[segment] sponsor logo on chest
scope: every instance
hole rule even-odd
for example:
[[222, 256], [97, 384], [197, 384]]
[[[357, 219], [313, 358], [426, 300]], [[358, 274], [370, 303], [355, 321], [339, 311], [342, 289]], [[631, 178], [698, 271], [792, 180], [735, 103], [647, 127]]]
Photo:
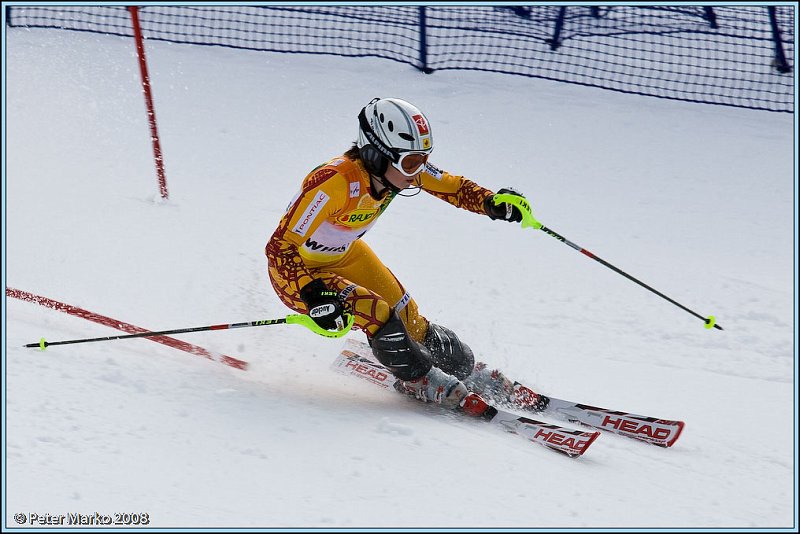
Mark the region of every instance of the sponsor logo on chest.
[[337, 222], [345, 226], [352, 227], [362, 226], [372, 221], [379, 212], [378, 208], [373, 208], [369, 209], [357, 209], [347, 213], [343, 214], [337, 218]]
[[292, 231], [301, 236], [305, 236], [308, 230], [329, 199], [328, 195], [321, 191], [314, 198], [300, 217], [296, 225]]

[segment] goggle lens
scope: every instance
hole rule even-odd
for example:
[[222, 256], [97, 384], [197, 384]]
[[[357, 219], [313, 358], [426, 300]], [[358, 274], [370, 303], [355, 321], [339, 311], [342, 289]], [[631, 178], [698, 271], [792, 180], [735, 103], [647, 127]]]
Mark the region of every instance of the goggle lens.
[[400, 158], [399, 162], [401, 170], [406, 174], [410, 176], [416, 174], [423, 165], [427, 162], [429, 155], [428, 153], [405, 153]]

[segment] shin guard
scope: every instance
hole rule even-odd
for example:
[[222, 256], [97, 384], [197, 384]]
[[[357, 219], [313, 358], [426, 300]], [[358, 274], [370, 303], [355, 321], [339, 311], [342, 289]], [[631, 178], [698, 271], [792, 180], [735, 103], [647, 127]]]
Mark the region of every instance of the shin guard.
[[423, 343], [428, 349], [431, 355], [433, 364], [447, 373], [456, 377], [460, 380], [464, 380], [472, 372], [474, 365], [474, 356], [472, 350], [456, 336], [454, 332], [447, 328], [430, 322]]
[[386, 367], [398, 378], [405, 381], [413, 381], [427, 374], [433, 365], [430, 353], [426, 347], [419, 344], [411, 339], [404, 324], [395, 310], [392, 310], [389, 320], [381, 327], [369, 341], [373, 353], [380, 363]]

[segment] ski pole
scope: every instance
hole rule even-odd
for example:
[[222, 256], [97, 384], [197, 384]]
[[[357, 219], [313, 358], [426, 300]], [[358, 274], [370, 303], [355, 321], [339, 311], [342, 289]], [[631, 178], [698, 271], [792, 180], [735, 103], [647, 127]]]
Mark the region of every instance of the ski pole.
[[570, 241], [556, 232], [546, 227], [533, 217], [531, 206], [524, 197], [510, 194], [499, 194], [492, 197], [495, 205], [505, 202], [516, 206], [522, 214], [521, 228], [531, 227], [542, 231], [562, 242], [581, 253], [645, 288], [694, 316], [704, 321], [706, 329], [716, 328], [723, 331], [713, 315], [706, 318], [625, 272], [589, 251]]
[[291, 314], [283, 318], [247, 322], [196, 327], [122, 335], [93, 338], [47, 342], [44, 337], [37, 343], [31, 343], [23, 346], [27, 348], [39, 348], [43, 350], [49, 346], [83, 343], [156, 336], [193, 332], [230, 329], [281, 324], [297, 324], [305, 327], [319, 335], [331, 338], [339, 338], [347, 334], [353, 326], [355, 319], [354, 315], [346, 314], [347, 324], [341, 330], [333, 331], [327, 330], [317, 325], [311, 317], [301, 314]]

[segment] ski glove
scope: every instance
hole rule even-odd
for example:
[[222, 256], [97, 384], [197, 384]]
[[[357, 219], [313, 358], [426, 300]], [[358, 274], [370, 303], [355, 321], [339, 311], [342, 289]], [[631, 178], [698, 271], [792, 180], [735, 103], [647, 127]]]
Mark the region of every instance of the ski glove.
[[308, 308], [308, 315], [322, 328], [329, 330], [340, 330], [344, 327], [345, 323], [343, 316], [344, 307], [343, 302], [336, 291], [328, 289], [322, 280], [315, 279], [301, 289], [300, 294], [301, 298]]
[[[522, 222], [522, 214], [518, 207], [506, 202], [495, 205], [493, 201], [494, 195], [487, 198], [484, 202], [484, 208], [488, 216], [493, 220], [501, 219], [510, 222]], [[502, 188], [496, 194], [511, 194], [517, 196], [524, 197], [521, 193], [511, 188]]]

